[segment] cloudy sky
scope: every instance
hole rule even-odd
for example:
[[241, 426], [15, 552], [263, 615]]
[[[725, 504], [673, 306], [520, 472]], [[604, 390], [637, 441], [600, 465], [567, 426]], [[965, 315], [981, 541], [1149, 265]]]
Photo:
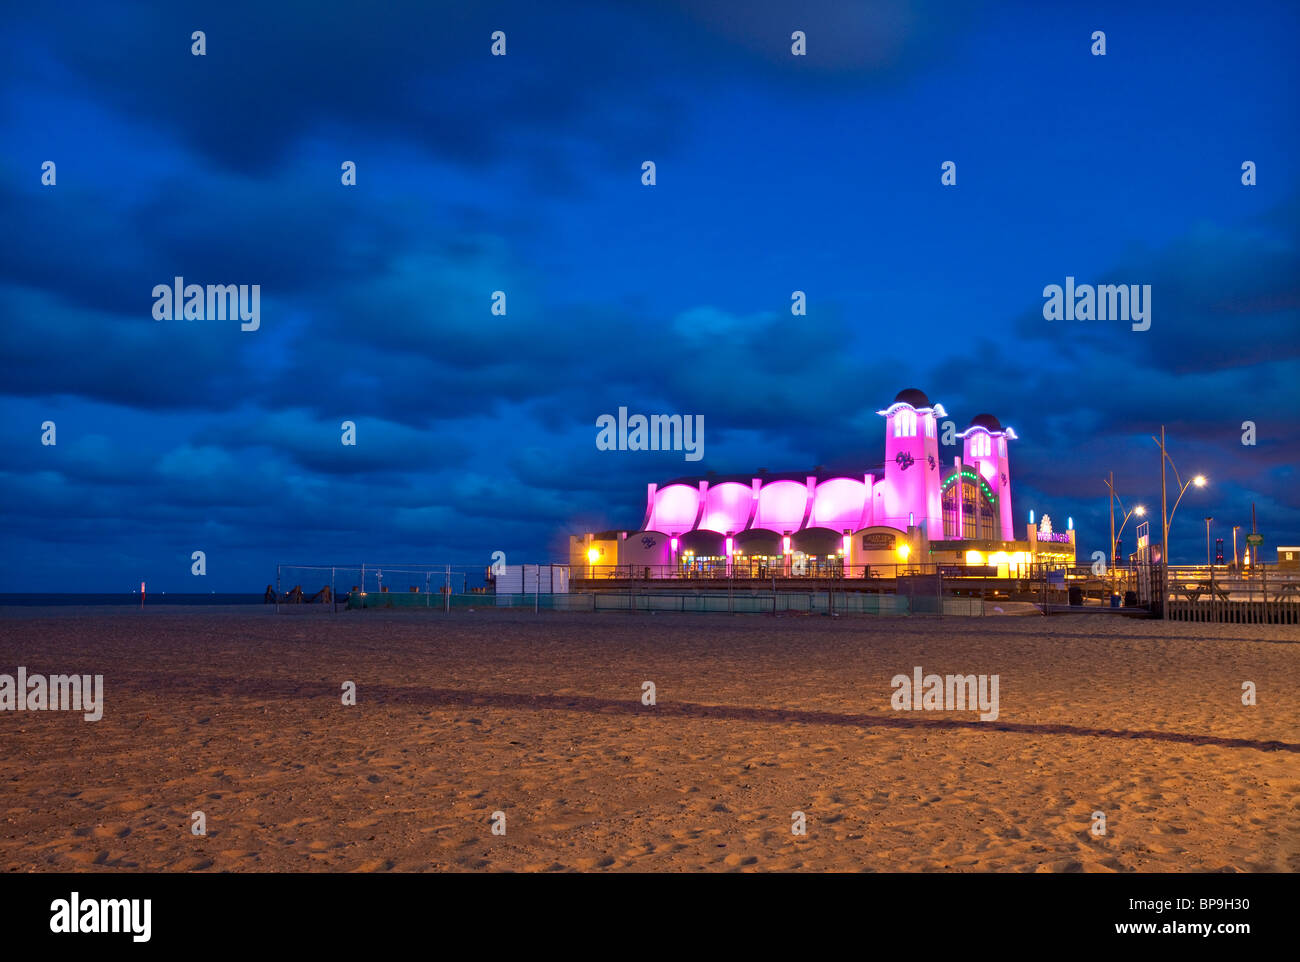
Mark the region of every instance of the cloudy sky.
[[[1015, 512], [1074, 516], [1083, 556], [1107, 543], [1107, 471], [1128, 503], [1159, 504], [1159, 454], [1149, 437], [1165, 423], [1178, 469], [1212, 481], [1185, 498], [1173, 526], [1174, 560], [1203, 559], [1205, 514], [1225, 536], [1256, 507], [1269, 543], [1300, 543], [1296, 405], [1300, 398], [1300, 171], [1297, 167], [1300, 15], [1293, 3], [1090, 4], [889, 2], [314, 3], [23, 5], [0, 34], [0, 405], [0, 591], [195, 590], [190, 552], [205, 550], [209, 572], [199, 590], [260, 591], [279, 562], [429, 561], [564, 560], [568, 533], [640, 525], [647, 483], [689, 474], [871, 467], [884, 457], [880, 409], [903, 387], [921, 387], [959, 422], [989, 410], [1018, 431], [1012, 463]], [[704, 415], [705, 454], [597, 451], [595, 419], [622, 406], [633, 412]], [[152, 289], [180, 274], [188, 283], [261, 285], [261, 329], [249, 333], [230, 320], [154, 320]], [[1043, 288], [1071, 275], [1081, 283], [1151, 284], [1153, 323], [1043, 320]], [[791, 31], [807, 33], [807, 57], [791, 56]], [[808, 315], [791, 316], [792, 291], [807, 292]], [[506, 32], [507, 56], [490, 55], [492, 31]], [[957, 164], [957, 186], [940, 185], [942, 162]], [[1091, 56], [1093, 30], [1106, 31], [1106, 56]], [[191, 55], [192, 31], [206, 31], [206, 56]], [[357, 164], [357, 186], [340, 184], [343, 161]], [[56, 422], [57, 445], [41, 445], [42, 422]], [[41, 164], [56, 162], [57, 185], [41, 185]], [[341, 444], [343, 420], [356, 422], [357, 445]], [[495, 290], [507, 292], [507, 315], [490, 313]], [[1242, 162], [1257, 164], [1257, 186], [1242, 185]], [[1258, 444], [1242, 445], [1244, 420], [1257, 423]], [[655, 187], [640, 182], [645, 160], [658, 165]]]

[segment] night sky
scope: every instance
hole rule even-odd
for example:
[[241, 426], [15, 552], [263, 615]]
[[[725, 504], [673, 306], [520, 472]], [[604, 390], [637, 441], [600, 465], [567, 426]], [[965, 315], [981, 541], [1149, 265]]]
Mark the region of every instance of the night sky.
[[[261, 591], [280, 562], [464, 562], [567, 560], [568, 533], [640, 526], [647, 483], [685, 475], [830, 468], [859, 473], [883, 460], [883, 408], [902, 387], [921, 387], [963, 427], [987, 410], [1015, 429], [1011, 475], [1019, 529], [1032, 509], [1079, 528], [1080, 561], [1107, 546], [1107, 471], [1125, 500], [1159, 509], [1159, 424], [1183, 478], [1204, 472], [1210, 486], [1187, 492], [1172, 528], [1174, 561], [1204, 560], [1204, 516], [1227, 541], [1255, 504], [1269, 545], [1300, 543], [1296, 405], [1300, 398], [1299, 12], [1296, 3], [1197, 4], [956, 4], [921, 2], [441, 3], [227, 3], [26, 5], [8, 11], [0, 45], [0, 446], [0, 591], [127, 591], [145, 578], [153, 591]], [[241, 332], [238, 320], [154, 320], [152, 289], [180, 275], [189, 283], [261, 285], [260, 329]], [[596, 417], [629, 412], [704, 415], [704, 455], [596, 450]], [[1152, 285], [1152, 322], [1043, 320], [1044, 286], [1076, 282]], [[207, 553], [207, 577], [190, 575], [192, 551]], [[491, 56], [492, 31], [506, 32], [507, 56]], [[794, 290], [807, 292], [807, 316], [790, 314]], [[806, 32], [807, 56], [791, 55], [792, 31]], [[192, 31], [206, 31], [206, 56], [191, 55]], [[1091, 55], [1093, 30], [1106, 31], [1106, 56]], [[957, 186], [940, 184], [942, 162], [956, 163]], [[1244, 420], [1256, 422], [1258, 444], [1242, 445]], [[57, 163], [56, 186], [41, 184], [43, 162]], [[341, 184], [342, 162], [356, 163], [356, 186]], [[490, 313], [495, 290], [507, 294], [506, 316]], [[1242, 185], [1242, 162], [1255, 162], [1257, 185]], [[55, 421], [57, 444], [41, 444], [43, 422]], [[655, 186], [641, 184], [645, 160], [657, 164]], [[346, 420], [356, 423], [356, 446], [340, 443]]]

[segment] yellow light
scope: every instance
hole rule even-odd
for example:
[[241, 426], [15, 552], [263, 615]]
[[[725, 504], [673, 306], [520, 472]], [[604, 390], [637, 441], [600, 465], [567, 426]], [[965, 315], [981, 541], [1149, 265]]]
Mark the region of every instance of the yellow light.
[[904, 542], [897, 550], [898, 555], [902, 560], [906, 561], [910, 553], [910, 546]]
[[1147, 510], [1142, 506], [1138, 505], [1135, 509], [1135, 513], [1139, 516], [1144, 516]]
[[598, 561], [601, 551], [593, 546], [588, 552], [588, 557], [589, 563], [594, 564]]
[[1193, 480], [1193, 483], [1198, 487], [1203, 487], [1206, 485], [1207, 481], [1205, 477], [1201, 475], [1197, 475]]
[[972, 549], [967, 551], [965, 557], [965, 563], [968, 565], [986, 565], [986, 558], [981, 552]]

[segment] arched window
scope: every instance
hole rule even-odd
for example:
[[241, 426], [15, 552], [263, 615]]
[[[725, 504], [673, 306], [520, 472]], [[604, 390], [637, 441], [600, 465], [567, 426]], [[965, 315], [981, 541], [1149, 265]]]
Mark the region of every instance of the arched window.
[[894, 419], [895, 437], [914, 437], [916, 433], [916, 412], [910, 408], [900, 408], [895, 414]]
[[[962, 516], [962, 538], [968, 540], [981, 540], [990, 541], [995, 539], [995, 512], [993, 506], [985, 497], [975, 482], [963, 479], [960, 485], [960, 493]], [[956, 513], [959, 485], [954, 482], [942, 494], [942, 511], [945, 537], [950, 539], [958, 537]]]

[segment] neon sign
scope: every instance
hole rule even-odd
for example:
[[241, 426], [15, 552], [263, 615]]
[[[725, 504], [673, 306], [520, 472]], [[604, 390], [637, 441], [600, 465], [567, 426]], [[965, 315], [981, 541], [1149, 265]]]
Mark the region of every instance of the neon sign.
[[1036, 541], [1041, 542], [1070, 543], [1070, 536], [1069, 532], [1040, 532], [1037, 534]]

